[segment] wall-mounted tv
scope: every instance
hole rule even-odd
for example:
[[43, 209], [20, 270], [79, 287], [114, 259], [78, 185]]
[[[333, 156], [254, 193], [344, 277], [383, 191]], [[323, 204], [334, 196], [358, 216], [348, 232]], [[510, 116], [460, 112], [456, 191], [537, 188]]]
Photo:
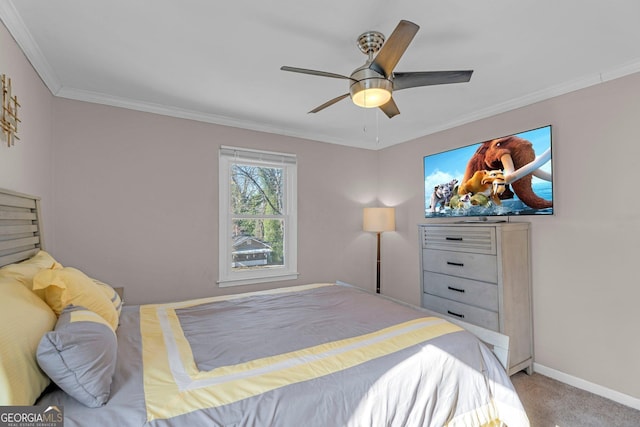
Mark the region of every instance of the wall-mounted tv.
[[483, 221], [489, 216], [532, 215], [553, 215], [552, 144], [552, 127], [550, 125], [431, 155], [424, 156], [425, 218], [458, 217], [477, 217]]

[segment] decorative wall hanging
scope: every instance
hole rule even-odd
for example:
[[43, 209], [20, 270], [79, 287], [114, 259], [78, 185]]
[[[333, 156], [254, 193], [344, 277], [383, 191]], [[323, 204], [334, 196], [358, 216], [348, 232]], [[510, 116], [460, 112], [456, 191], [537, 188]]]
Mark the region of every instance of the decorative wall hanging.
[[0, 124], [6, 139], [8, 147], [14, 145], [14, 140], [20, 140], [17, 136], [19, 119], [18, 116], [18, 109], [20, 106], [17, 99], [17, 95], [12, 97], [11, 92], [11, 79], [4, 74], [1, 75], [2, 90], [2, 111], [0, 119]]

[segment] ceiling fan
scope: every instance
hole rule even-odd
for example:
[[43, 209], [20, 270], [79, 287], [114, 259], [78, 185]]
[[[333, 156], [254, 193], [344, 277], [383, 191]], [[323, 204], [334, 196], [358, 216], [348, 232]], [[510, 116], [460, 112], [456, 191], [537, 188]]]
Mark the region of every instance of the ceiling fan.
[[308, 112], [316, 113], [350, 96], [352, 100], [356, 105], [366, 108], [379, 107], [390, 119], [400, 113], [392, 97], [392, 91], [423, 86], [468, 82], [474, 70], [442, 71], [403, 72], [394, 72], [395, 67], [420, 28], [417, 24], [402, 19], [386, 41], [383, 34], [376, 31], [368, 31], [360, 35], [357, 40], [359, 48], [368, 58], [365, 64], [355, 70], [348, 76], [327, 72], [286, 66], [282, 66], [280, 70], [327, 77], [350, 80], [350, 87], [349, 92], [332, 99]]

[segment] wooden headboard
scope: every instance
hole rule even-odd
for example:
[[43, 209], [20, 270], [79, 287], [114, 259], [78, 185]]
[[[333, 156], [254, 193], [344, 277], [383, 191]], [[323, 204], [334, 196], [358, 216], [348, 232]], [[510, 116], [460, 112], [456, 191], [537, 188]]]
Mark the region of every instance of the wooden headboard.
[[22, 261], [31, 257], [44, 247], [40, 209], [40, 198], [7, 190], [0, 189], [0, 267], [5, 265]]

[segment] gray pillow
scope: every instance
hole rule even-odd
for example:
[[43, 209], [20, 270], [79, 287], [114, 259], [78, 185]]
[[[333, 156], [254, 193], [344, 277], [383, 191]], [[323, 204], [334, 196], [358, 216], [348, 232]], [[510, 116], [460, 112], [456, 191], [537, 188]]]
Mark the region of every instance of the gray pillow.
[[101, 407], [109, 400], [111, 383], [115, 369], [117, 354], [117, 341], [115, 333], [106, 321], [99, 315], [83, 307], [70, 305], [64, 309], [57, 322], [54, 330], [45, 334], [40, 341], [37, 351], [37, 360], [43, 371], [65, 392], [86, 406], [91, 407]]

